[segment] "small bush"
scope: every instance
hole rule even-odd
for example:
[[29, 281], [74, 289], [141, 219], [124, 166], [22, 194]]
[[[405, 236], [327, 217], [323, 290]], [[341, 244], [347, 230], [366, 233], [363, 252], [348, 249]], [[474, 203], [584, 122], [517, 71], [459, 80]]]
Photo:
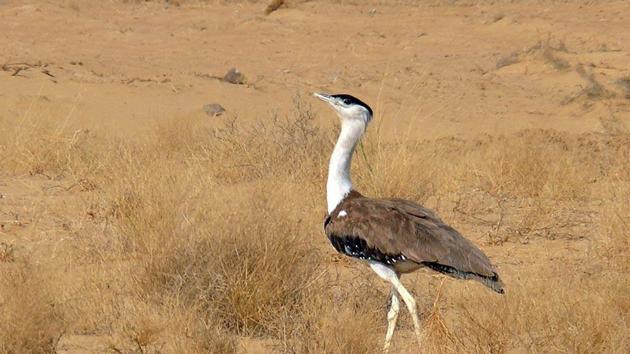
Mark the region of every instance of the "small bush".
[[47, 280], [42, 269], [36, 268], [32, 265], [22, 262], [18, 262], [10, 264], [3, 265], [0, 274], [0, 352], [7, 353], [54, 353], [58, 342], [64, 332], [65, 327], [62, 314], [59, 309]]

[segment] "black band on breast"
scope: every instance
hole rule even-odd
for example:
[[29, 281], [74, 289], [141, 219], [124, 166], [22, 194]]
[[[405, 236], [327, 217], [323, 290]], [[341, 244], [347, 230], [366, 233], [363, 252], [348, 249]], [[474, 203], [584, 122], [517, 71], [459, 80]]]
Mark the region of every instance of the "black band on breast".
[[332, 235], [329, 239], [336, 251], [351, 257], [366, 260], [375, 261], [389, 265], [393, 265], [400, 261], [405, 261], [406, 257], [401, 254], [387, 254], [382, 252], [378, 249], [373, 247], [369, 247], [366, 241], [358, 237], [350, 236], [338, 236]]

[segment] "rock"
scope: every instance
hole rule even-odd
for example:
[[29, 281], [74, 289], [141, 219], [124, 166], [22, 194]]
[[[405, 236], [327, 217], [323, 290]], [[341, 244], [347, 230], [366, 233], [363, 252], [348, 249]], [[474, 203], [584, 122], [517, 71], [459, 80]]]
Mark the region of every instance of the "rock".
[[272, 0], [266, 8], [264, 12], [267, 16], [268, 15], [280, 8], [284, 3], [284, 0]]
[[225, 75], [223, 78], [223, 81], [228, 82], [234, 84], [244, 84], [246, 83], [246, 79], [244, 75], [237, 69], [235, 68], [231, 68]]
[[225, 109], [219, 104], [215, 103], [211, 103], [203, 106], [203, 110], [207, 113], [206, 114], [212, 117], [219, 116], [225, 112]]

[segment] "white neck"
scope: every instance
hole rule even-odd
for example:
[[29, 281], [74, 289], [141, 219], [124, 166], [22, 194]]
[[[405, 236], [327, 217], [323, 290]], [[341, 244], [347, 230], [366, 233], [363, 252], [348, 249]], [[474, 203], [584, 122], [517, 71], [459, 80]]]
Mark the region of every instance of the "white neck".
[[350, 120], [346, 121], [342, 120], [342, 124], [341, 131], [330, 160], [329, 167], [327, 185], [327, 203], [328, 213], [331, 213], [343, 199], [352, 189], [352, 184], [350, 174], [351, 162], [353, 153], [364, 132], [366, 127], [366, 123], [356, 120]]

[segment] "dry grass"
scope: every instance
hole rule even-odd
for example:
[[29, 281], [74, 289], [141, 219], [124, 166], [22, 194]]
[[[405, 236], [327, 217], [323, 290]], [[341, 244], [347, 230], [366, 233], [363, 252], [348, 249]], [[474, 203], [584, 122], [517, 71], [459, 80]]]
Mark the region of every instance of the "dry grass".
[[625, 260], [630, 251], [630, 237], [628, 237], [630, 222], [630, 187], [626, 179], [628, 172], [627, 166], [623, 166], [624, 172], [621, 173], [624, 179], [612, 184], [609, 191], [609, 201], [603, 209], [600, 219], [602, 234], [602, 238], [598, 244], [598, 255], [606, 261], [607, 266], [616, 271], [623, 276], [630, 270], [630, 264]]
[[487, 352], [500, 353], [516, 349], [528, 352], [570, 352], [575, 353], [598, 352], [620, 353], [627, 351], [629, 346], [627, 331], [630, 319], [627, 310], [628, 303], [623, 294], [628, 291], [628, 279], [612, 279], [605, 274], [601, 279], [586, 278], [582, 275], [568, 272], [564, 268], [559, 267], [552, 272], [556, 282], [549, 279], [535, 279], [513, 284], [511, 291], [504, 298], [499, 300], [479, 294], [459, 293], [454, 300], [461, 313], [460, 319], [452, 322], [451, 332], [457, 333], [453, 352], [459, 352], [473, 347], [478, 352]]
[[515, 51], [506, 56], [499, 58], [496, 63], [496, 68], [500, 69], [507, 66], [519, 63], [528, 57], [539, 58], [556, 70], [561, 71], [569, 69], [572, 65], [560, 56], [560, 55], [568, 52], [565, 43], [560, 40], [555, 40], [550, 37], [543, 40], [539, 41], [534, 45], [526, 49]]
[[298, 332], [292, 343], [292, 350], [301, 353], [342, 353], [346, 354], [357, 353], [376, 353], [381, 352], [382, 341], [385, 328], [383, 320], [386, 312], [385, 306], [388, 294], [374, 289], [370, 283], [364, 280], [358, 279], [353, 283], [349, 283], [344, 286], [339, 285], [327, 289], [323, 287], [312, 293], [306, 301], [304, 320], [298, 328]]
[[[163, 124], [140, 140], [131, 141], [109, 138], [81, 130], [68, 130], [43, 120], [0, 125], [2, 171], [15, 176], [41, 175], [72, 185], [79, 183], [83, 202], [71, 206], [81, 218], [87, 212], [94, 227], [84, 229], [66, 267], [50, 267], [76, 276], [52, 287], [6, 245], [2, 254], [5, 281], [0, 284], [0, 349], [4, 352], [52, 352], [63, 331], [107, 336], [110, 349], [128, 352], [199, 352], [232, 353], [249, 350], [241, 344], [243, 336], [268, 341], [269, 350], [284, 352], [339, 353], [378, 353], [385, 328], [387, 288], [377, 280], [351, 277], [355, 262], [331, 263], [331, 252], [321, 232], [327, 154], [332, 147], [333, 134], [317, 124], [311, 111], [297, 98], [295, 113], [288, 117], [272, 117], [252, 126], [241, 125], [237, 120], [219, 124], [205, 121], [172, 122]], [[506, 137], [482, 137], [472, 141], [453, 140], [387, 142], [372, 134], [359, 150], [353, 172], [359, 189], [370, 195], [394, 195], [430, 203], [447, 219], [479, 236], [489, 231], [497, 244], [552, 239], [566, 231], [558, 222], [562, 209], [568, 222], [578, 220], [584, 224], [563, 241], [588, 240], [594, 251], [587, 254], [560, 253], [561, 261], [550, 259], [543, 248], [536, 263], [521, 265], [509, 256], [497, 257], [506, 281], [508, 295], [499, 297], [458, 282], [446, 284], [434, 306], [420, 305], [425, 313], [425, 352], [627, 352], [629, 348], [630, 278], [627, 274], [630, 173], [624, 166], [630, 153], [627, 133], [608, 137], [591, 134], [576, 136], [550, 131], [533, 130]], [[431, 287], [415, 291], [431, 300], [437, 297]], [[62, 290], [66, 281], [78, 290], [70, 296]], [[411, 328], [403, 313], [400, 326], [403, 333]], [[598, 217], [585, 220], [581, 209]], [[502, 255], [503, 248], [493, 248], [493, 254]]]
[[13, 263], [9, 264], [1, 264], [0, 281], [0, 330], [0, 353], [50, 353], [55, 352], [55, 348], [65, 329], [65, 325], [63, 315], [59, 309], [59, 305], [52, 292], [52, 288], [44, 270], [29, 263]]

